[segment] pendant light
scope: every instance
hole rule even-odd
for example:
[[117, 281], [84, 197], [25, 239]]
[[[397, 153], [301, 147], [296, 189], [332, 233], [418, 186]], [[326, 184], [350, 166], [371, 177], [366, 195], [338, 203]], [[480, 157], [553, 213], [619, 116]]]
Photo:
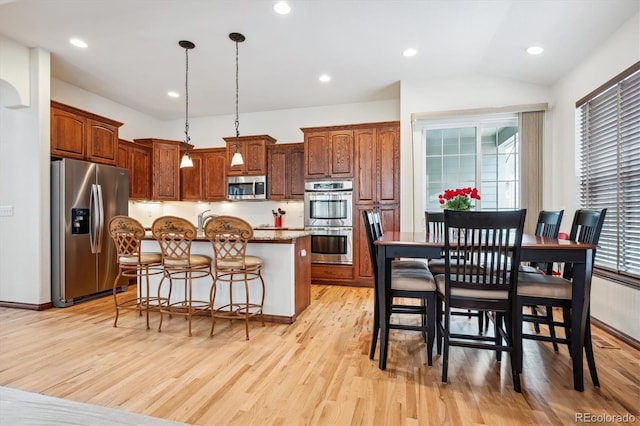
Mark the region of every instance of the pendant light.
[[182, 157], [180, 164], [180, 168], [193, 167], [193, 163], [191, 157], [189, 153], [189, 144], [190, 140], [189, 133], [189, 127], [188, 114], [189, 110], [188, 83], [188, 50], [195, 48], [195, 44], [189, 41], [183, 40], [179, 41], [179, 45], [185, 49], [185, 56], [186, 60], [185, 71], [185, 137], [184, 141], [185, 147], [185, 152]]
[[231, 167], [244, 164], [244, 161], [242, 155], [239, 150], [239, 113], [238, 107], [239, 81], [238, 74], [239, 76], [238, 55], [238, 43], [245, 41], [245, 36], [239, 33], [230, 33], [229, 36], [230, 39], [235, 42], [236, 50], [236, 86], [235, 113], [235, 128], [236, 132], [235, 141], [235, 151], [232, 158], [231, 163]]

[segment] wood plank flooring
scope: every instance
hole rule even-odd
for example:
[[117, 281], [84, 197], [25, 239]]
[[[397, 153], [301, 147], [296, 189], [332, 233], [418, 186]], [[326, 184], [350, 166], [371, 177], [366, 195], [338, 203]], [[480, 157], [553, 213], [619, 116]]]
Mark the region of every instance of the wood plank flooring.
[[[0, 308], [0, 385], [37, 393], [190, 424], [207, 425], [307, 425], [548, 424], [576, 424], [576, 413], [617, 416], [632, 415], [640, 423], [640, 359], [638, 351], [594, 327], [594, 338], [605, 344], [594, 346], [602, 388], [593, 388], [585, 365], [585, 392], [573, 391], [570, 359], [565, 346], [556, 355], [549, 344], [526, 340], [522, 395], [513, 392], [508, 359], [497, 365], [494, 352], [460, 348], [451, 348], [448, 385], [440, 383], [441, 359], [435, 355], [433, 367], [426, 366], [425, 346], [418, 332], [392, 330], [387, 371], [378, 370], [377, 359], [368, 360], [372, 315], [372, 288], [313, 285], [312, 302], [293, 325], [251, 322], [251, 340], [245, 341], [243, 322], [218, 321], [214, 338], [208, 338], [209, 318], [194, 318], [192, 338], [187, 337], [187, 325], [183, 317], [165, 318], [162, 333], [157, 333], [158, 314], [152, 314], [152, 330], [145, 330], [145, 318], [131, 311], [121, 314], [118, 328], [112, 327], [114, 314], [111, 297], [81, 303], [66, 309], [55, 308], [40, 312]], [[476, 327], [475, 319], [456, 317], [454, 321], [462, 327]]]

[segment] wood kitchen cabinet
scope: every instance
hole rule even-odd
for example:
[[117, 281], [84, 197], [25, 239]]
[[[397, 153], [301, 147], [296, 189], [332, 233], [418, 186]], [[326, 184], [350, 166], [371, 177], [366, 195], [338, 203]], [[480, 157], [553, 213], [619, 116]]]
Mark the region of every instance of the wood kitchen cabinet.
[[122, 123], [64, 104], [51, 100], [51, 156], [71, 158], [112, 165], [116, 165], [118, 153], [118, 130]]
[[119, 139], [118, 150], [117, 166], [129, 170], [129, 198], [147, 200], [151, 198], [151, 187], [150, 183], [151, 171], [151, 160], [152, 154], [150, 148], [133, 142]]
[[399, 125], [391, 125], [354, 130], [355, 157], [354, 204], [371, 204], [376, 205], [380, 203], [391, 204], [399, 204], [399, 181], [400, 177], [399, 168], [400, 162]]
[[231, 167], [231, 160], [235, 151], [235, 137], [227, 137], [223, 138], [227, 145], [226, 149], [227, 155], [227, 176], [239, 176], [243, 175], [252, 176], [259, 176], [267, 174], [267, 151], [269, 146], [275, 144], [276, 140], [268, 135], [255, 135], [253, 136], [243, 136], [239, 137], [238, 142], [239, 152], [243, 155], [244, 164]]
[[399, 122], [387, 122], [354, 129], [355, 160], [354, 193], [354, 222], [354, 274], [356, 280], [373, 282], [373, 272], [368, 251], [368, 245], [363, 225], [362, 210], [376, 209], [380, 211], [382, 224], [385, 231], [399, 231], [399, 197], [400, 161]]
[[277, 144], [269, 146], [268, 150], [267, 171], [267, 183], [268, 199], [304, 199], [304, 143], [293, 143], [291, 144]]
[[333, 126], [335, 127], [313, 128], [302, 128], [304, 135], [305, 167], [305, 179], [349, 178], [353, 177], [354, 157], [353, 129], [348, 126]]
[[134, 142], [149, 147], [151, 154], [151, 199], [162, 201], [176, 201], [180, 199], [180, 169], [179, 167], [181, 156], [184, 151], [184, 143], [181, 141], [148, 138], [146, 139], [134, 139]]
[[189, 151], [195, 167], [181, 169], [181, 200], [204, 201], [218, 201], [227, 199], [226, 188], [227, 176], [226, 172], [227, 156], [226, 148], [209, 148], [207, 149], [196, 149]]

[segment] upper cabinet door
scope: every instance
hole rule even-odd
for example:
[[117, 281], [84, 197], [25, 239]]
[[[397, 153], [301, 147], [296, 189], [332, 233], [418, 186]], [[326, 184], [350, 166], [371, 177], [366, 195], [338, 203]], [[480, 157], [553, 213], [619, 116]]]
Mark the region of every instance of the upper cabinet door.
[[315, 132], [305, 133], [304, 148], [305, 154], [305, 177], [310, 179], [319, 178], [324, 178], [328, 177], [329, 173], [330, 151], [329, 132], [325, 131]]
[[149, 199], [151, 195], [150, 187], [151, 165], [151, 153], [149, 149], [138, 147], [134, 147], [130, 149], [128, 165], [129, 173], [130, 198], [137, 199]]
[[203, 168], [203, 155], [195, 151], [189, 152], [194, 166], [180, 169], [181, 177], [181, 192], [180, 200], [190, 200], [194, 201], [203, 200], [203, 188], [201, 176]]
[[247, 175], [267, 175], [267, 147], [264, 141], [258, 140], [250, 141], [245, 142], [243, 156], [244, 154], [245, 170]]
[[268, 158], [267, 190], [268, 190], [268, 199], [287, 199], [287, 187], [288, 181], [287, 176], [288, 150], [278, 144], [269, 149]]
[[225, 148], [208, 149], [203, 156], [202, 182], [205, 200], [212, 201], [227, 200], [227, 157]]
[[377, 201], [377, 183], [378, 179], [377, 172], [377, 146], [376, 139], [377, 131], [372, 127], [367, 129], [359, 129], [354, 132], [355, 156], [355, 173], [354, 200], [356, 204], [372, 204]]
[[85, 118], [74, 113], [52, 107], [51, 110], [51, 155], [69, 158], [84, 159], [85, 155], [86, 142], [87, 132], [86, 127], [87, 123]]
[[180, 199], [180, 174], [179, 170], [181, 142], [172, 142], [154, 141], [152, 145], [152, 199], [159, 200], [175, 201]]
[[387, 127], [382, 127], [377, 129], [377, 177], [377, 200], [381, 203], [390, 204], [399, 203], [400, 180], [400, 154], [399, 131], [399, 126], [391, 126]]
[[91, 119], [87, 119], [87, 128], [88, 132], [87, 141], [87, 151], [86, 156], [88, 160], [101, 163], [110, 164], [116, 164], [117, 159], [118, 139], [118, 128], [114, 126]]
[[331, 166], [330, 174], [332, 178], [342, 178], [353, 177], [354, 144], [353, 143], [353, 130], [338, 130], [330, 132]]
[[290, 144], [277, 144], [269, 147], [268, 156], [267, 186], [269, 199], [302, 199], [304, 196], [304, 143], [292, 143]]
[[289, 162], [290, 166], [290, 181], [290, 199], [304, 199], [304, 143], [297, 143], [291, 150]]

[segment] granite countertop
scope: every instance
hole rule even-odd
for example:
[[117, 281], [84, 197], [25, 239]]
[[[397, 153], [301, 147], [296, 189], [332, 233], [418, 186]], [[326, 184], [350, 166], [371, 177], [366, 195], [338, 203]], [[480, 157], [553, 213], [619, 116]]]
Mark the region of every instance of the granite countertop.
[[[309, 232], [302, 230], [255, 230], [254, 235], [251, 241], [259, 242], [272, 241], [282, 241], [291, 240], [309, 235]], [[154, 239], [150, 230], [146, 230], [144, 239], [150, 240]], [[193, 241], [210, 241], [204, 236], [199, 236]]]

